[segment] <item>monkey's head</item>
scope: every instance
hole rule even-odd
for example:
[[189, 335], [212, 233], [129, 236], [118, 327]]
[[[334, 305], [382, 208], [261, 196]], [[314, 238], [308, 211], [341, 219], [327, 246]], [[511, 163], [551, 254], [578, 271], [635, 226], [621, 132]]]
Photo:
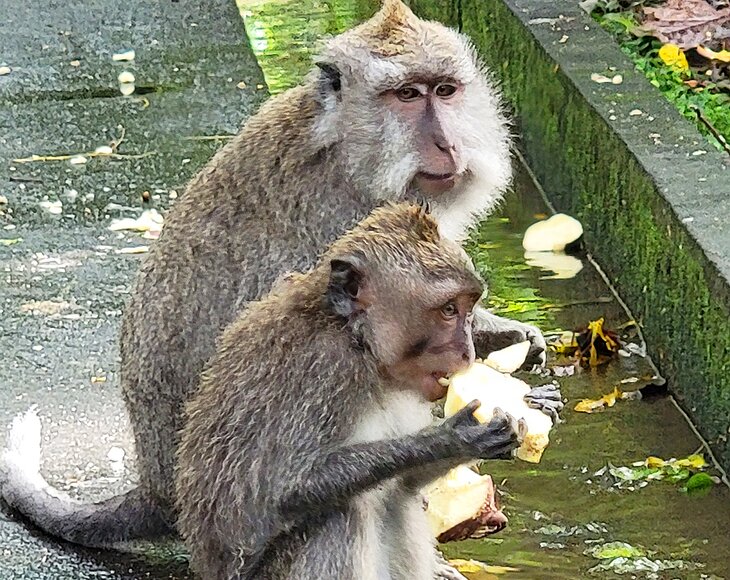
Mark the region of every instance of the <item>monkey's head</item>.
[[463, 35], [438, 23], [421, 20], [400, 0], [384, 0], [381, 10], [368, 21], [330, 40], [315, 60], [318, 67], [312, 74], [318, 85], [322, 112], [315, 129], [318, 138], [329, 145], [337, 143], [345, 156], [348, 170], [359, 187], [380, 199], [401, 199], [408, 194], [420, 193], [432, 200], [436, 216], [458, 204], [462, 212], [478, 214], [490, 209], [501, 196], [510, 179], [510, 137], [498, 95], [493, 89], [470, 41]]
[[438, 380], [471, 365], [475, 355], [471, 332], [472, 310], [485, 288], [466, 253], [456, 244], [440, 236], [437, 225], [427, 209], [409, 204], [389, 204], [376, 210], [353, 230], [334, 244], [325, 256], [321, 268], [329, 270], [326, 307], [333, 315], [346, 321], [348, 327], [387, 383], [399, 388], [416, 388], [430, 401], [444, 397], [446, 389]]

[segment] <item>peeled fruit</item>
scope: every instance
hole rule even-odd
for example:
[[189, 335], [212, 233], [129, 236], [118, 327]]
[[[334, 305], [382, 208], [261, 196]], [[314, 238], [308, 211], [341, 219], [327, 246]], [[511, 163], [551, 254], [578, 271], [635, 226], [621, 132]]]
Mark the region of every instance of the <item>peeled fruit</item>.
[[522, 444], [516, 451], [517, 457], [527, 462], [538, 463], [549, 440], [549, 432], [552, 427], [552, 420], [539, 410], [528, 407], [524, 400], [524, 395], [530, 391], [530, 386], [518, 379], [502, 373], [484, 364], [476, 362], [467, 369], [452, 376], [445, 401], [444, 412], [446, 417], [452, 416], [474, 399], [481, 400], [481, 405], [473, 414], [481, 423], [488, 423], [492, 418], [494, 409], [499, 408], [518, 420], [522, 418], [527, 423], [528, 432]]
[[583, 234], [583, 229], [581, 223], [577, 220], [565, 214], [556, 214], [546, 220], [538, 222], [530, 226], [525, 232], [523, 239], [523, 248], [528, 252], [551, 251], [563, 251], [567, 245], [579, 239]]
[[423, 490], [428, 502], [426, 514], [434, 536], [440, 542], [458, 541], [473, 537], [479, 537], [500, 531], [507, 525], [507, 519], [498, 507], [494, 485], [490, 475], [481, 475], [464, 465], [451, 470], [447, 475], [438, 479]]
[[488, 366], [502, 373], [511, 373], [519, 369], [525, 361], [530, 348], [530, 341], [525, 341], [513, 344], [503, 349], [490, 353], [484, 362]]

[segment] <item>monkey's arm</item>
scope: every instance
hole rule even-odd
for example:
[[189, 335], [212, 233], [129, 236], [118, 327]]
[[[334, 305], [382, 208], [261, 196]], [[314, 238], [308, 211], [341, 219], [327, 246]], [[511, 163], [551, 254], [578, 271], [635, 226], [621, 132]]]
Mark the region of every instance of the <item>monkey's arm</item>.
[[490, 312], [484, 306], [478, 305], [474, 307], [473, 335], [477, 356], [484, 357], [491, 352], [505, 348], [513, 344], [527, 340], [532, 343], [523, 368], [530, 368], [537, 364], [541, 366], [545, 364], [546, 343], [541, 332], [537, 327], [498, 316]]
[[513, 419], [499, 411], [488, 424], [481, 424], [472, 416], [479, 403], [474, 401], [439, 427], [427, 429], [414, 435], [395, 439], [352, 444], [310, 455], [298, 466], [298, 475], [289, 478], [284, 484], [278, 505], [282, 515], [288, 519], [303, 519], [328, 510], [347, 501], [353, 496], [379, 483], [416, 467], [436, 464], [448, 459], [463, 462], [476, 458], [488, 459], [505, 456], [519, 445], [526, 429], [524, 424], [515, 425]]

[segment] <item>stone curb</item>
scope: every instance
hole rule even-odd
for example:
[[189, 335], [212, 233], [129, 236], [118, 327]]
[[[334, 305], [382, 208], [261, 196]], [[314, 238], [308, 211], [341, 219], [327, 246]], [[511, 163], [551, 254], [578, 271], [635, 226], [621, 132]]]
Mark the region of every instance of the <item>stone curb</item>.
[[[459, 26], [471, 38], [497, 78], [518, 120], [522, 152], [555, 206], [578, 217], [585, 226], [587, 246], [642, 324], [651, 352], [677, 399], [694, 420], [726, 469], [730, 467], [730, 447], [727, 442], [730, 420], [730, 157], [716, 150], [635, 68], [607, 33], [574, 3], [556, 3], [546, 0], [414, 0], [409, 4], [422, 16]], [[597, 84], [590, 79], [592, 73], [623, 76], [622, 84]]]

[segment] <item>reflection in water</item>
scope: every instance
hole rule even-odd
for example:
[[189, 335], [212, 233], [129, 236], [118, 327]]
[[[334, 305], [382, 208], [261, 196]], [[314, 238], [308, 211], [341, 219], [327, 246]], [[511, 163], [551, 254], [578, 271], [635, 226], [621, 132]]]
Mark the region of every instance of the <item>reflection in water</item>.
[[583, 268], [582, 260], [574, 256], [559, 252], [525, 252], [524, 257], [526, 263], [530, 266], [554, 273], [551, 275], [546, 275], [541, 279], [570, 279], [575, 277]]
[[[704, 568], [621, 576], [664, 579], [722, 578], [730, 568], [725, 561], [729, 552], [730, 491], [718, 485], [705, 498], [690, 497], [668, 482], [655, 482], [634, 492], [607, 487], [594, 474], [609, 462], [620, 467], [653, 455], [665, 458], [687, 456], [702, 445], [669, 398], [628, 402], [592, 415], [571, 411], [578, 399], [599, 397], [625, 382], [639, 388], [654, 372], [646, 360], [632, 355], [593, 370], [581, 371], [560, 380], [564, 395], [569, 399], [563, 422], [551, 433], [551, 442], [539, 466], [517, 462], [489, 462], [486, 467], [504, 494], [502, 502], [510, 519], [508, 528], [497, 536], [444, 545], [449, 557], [471, 558], [519, 569], [500, 577], [512, 579], [580, 580], [588, 577], [618, 578], [605, 572], [589, 575], [588, 570], [599, 563], [591, 549], [611, 541], [626, 542], [650, 554], [650, 559], [680, 560], [697, 563]], [[546, 331], [577, 328], [604, 315], [608, 327], [617, 328], [628, 319], [594, 269], [569, 256], [551, 255], [547, 264], [543, 256], [525, 255], [521, 243], [522, 233], [547, 209], [525, 172], [518, 172], [515, 191], [507, 197], [500, 212], [487, 220], [471, 239], [468, 247], [478, 267], [484, 272], [490, 283], [490, 304], [502, 314], [541, 326]], [[297, 83], [310, 67], [311, 55], [319, 38], [348, 28], [375, 11], [374, 1], [239, 0], [250, 38], [272, 92], [277, 93]]]

